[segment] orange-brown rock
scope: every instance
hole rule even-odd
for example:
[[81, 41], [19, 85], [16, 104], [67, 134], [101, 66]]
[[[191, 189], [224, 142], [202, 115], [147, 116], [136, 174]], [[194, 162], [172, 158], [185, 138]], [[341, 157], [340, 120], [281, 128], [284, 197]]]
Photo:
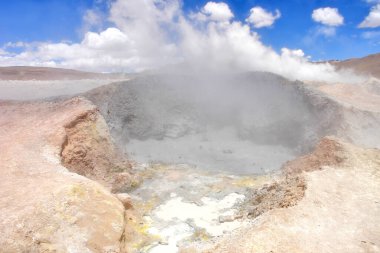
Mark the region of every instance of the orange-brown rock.
[[124, 159], [122, 155], [118, 153], [111, 140], [107, 125], [103, 118], [96, 108], [77, 115], [74, 119], [64, 126], [66, 134], [61, 153], [62, 161], [63, 165], [71, 171], [103, 183], [107, 185], [111, 185], [114, 191], [119, 191], [130, 186], [131, 179], [131, 175], [126, 171], [130, 170], [131, 166], [128, 161]]
[[300, 157], [286, 163], [284, 165], [282, 168], [284, 172], [288, 174], [292, 174], [299, 173], [303, 171], [312, 171], [321, 169], [324, 166], [335, 166], [339, 165], [345, 161], [345, 156], [343, 151], [342, 144], [338, 140], [331, 137], [325, 137], [318, 143], [315, 150], [311, 153]]

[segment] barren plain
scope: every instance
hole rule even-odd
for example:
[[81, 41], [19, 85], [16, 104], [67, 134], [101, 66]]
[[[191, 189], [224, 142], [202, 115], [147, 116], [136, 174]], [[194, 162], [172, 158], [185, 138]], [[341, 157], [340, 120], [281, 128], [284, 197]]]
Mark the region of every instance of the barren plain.
[[0, 110], [0, 252], [147, 252], [151, 253], [192, 252], [380, 252], [380, 108], [380, 83], [375, 74], [364, 82], [355, 84], [292, 81], [270, 73], [255, 72], [202, 77], [190, 74], [145, 74], [102, 78], [103, 75], [60, 70], [7, 68], [0, 70]]

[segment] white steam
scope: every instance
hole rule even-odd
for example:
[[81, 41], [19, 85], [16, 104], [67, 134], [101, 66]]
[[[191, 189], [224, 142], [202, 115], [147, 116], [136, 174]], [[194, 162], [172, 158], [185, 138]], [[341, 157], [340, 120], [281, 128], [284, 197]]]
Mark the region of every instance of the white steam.
[[284, 48], [280, 54], [262, 43], [258, 34], [252, 31], [248, 23], [234, 20], [234, 15], [226, 3], [209, 2], [197, 12], [184, 14], [180, 0], [117, 0], [111, 3], [108, 20], [115, 25], [99, 33], [87, 32], [80, 43], [48, 43], [22, 44], [22, 53], [10, 53], [6, 45], [0, 52], [0, 65], [25, 65], [63, 67], [96, 71], [137, 71], [185, 62], [194, 69], [205, 71], [267, 71], [282, 75], [290, 79], [295, 79], [319, 81], [352, 81], [356, 79], [351, 75], [337, 73], [331, 65], [326, 63], [320, 64], [309, 63], [308, 59], [300, 49], [292, 50]]

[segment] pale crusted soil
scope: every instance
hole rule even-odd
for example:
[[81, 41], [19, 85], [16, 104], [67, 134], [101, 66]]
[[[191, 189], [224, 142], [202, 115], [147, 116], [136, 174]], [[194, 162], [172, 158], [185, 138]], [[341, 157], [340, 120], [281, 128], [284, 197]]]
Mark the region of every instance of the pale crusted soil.
[[333, 97], [337, 100], [344, 103], [349, 105], [353, 105], [357, 108], [363, 110], [367, 110], [376, 112], [380, 112], [380, 85], [379, 80], [373, 79], [372, 81], [370, 80], [363, 84], [344, 84], [340, 83], [334, 84], [321, 84], [318, 88], [323, 92]]
[[[67, 101], [57, 102], [44, 102], [22, 103], [1, 102], [0, 107], [0, 218], [0, 238], [1, 252], [123, 252], [124, 220], [124, 205], [104, 187], [97, 183], [70, 171], [61, 165], [60, 155], [63, 146], [64, 157], [69, 169], [98, 180], [104, 185], [109, 186], [109, 170], [104, 170], [110, 163], [109, 159], [117, 156], [111, 148], [110, 138], [103, 120], [91, 103], [81, 98], [74, 98]], [[74, 160], [78, 162], [79, 167], [69, 162]], [[76, 141], [83, 142], [83, 146], [79, 147]], [[91, 131], [91, 137], [87, 136], [87, 131]], [[89, 150], [89, 145], [93, 146], [94, 150]]]

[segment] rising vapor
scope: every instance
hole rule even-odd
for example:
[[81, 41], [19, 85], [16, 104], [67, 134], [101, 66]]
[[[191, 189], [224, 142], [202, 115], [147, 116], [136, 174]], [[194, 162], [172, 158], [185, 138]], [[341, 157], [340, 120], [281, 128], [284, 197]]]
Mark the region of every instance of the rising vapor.
[[252, 30], [249, 21], [252, 17], [243, 22], [234, 20], [234, 15], [226, 3], [208, 2], [202, 9], [185, 14], [180, 0], [117, 0], [109, 6], [108, 20], [114, 25], [99, 33], [88, 31], [80, 43], [49, 43], [21, 44], [24, 51], [18, 54], [13, 54], [7, 51], [7, 46], [0, 53], [0, 65], [24, 65], [62, 67], [105, 72], [123, 71], [133, 72], [162, 67], [171, 64], [186, 63], [186, 70], [202, 71], [206, 72], [213, 71], [230, 71], [234, 72], [251, 71], [265, 71], [279, 74], [293, 80], [329, 81], [334, 82], [338, 81], [349, 82], [356, 81], [360, 79], [349, 73], [339, 73], [328, 63], [315, 64], [310, 62], [302, 50], [283, 48], [280, 54], [262, 43], [258, 34]]

